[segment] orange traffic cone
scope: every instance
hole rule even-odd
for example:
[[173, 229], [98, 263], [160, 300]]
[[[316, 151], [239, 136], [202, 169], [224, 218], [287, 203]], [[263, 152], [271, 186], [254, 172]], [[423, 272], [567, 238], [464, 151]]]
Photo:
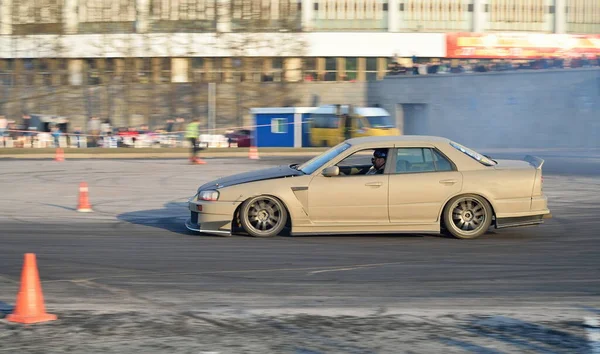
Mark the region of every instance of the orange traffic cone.
[[24, 259], [24, 264], [21, 277], [21, 286], [17, 298], [17, 303], [13, 313], [8, 315], [6, 319], [11, 322], [16, 322], [28, 324], [42, 322], [57, 320], [57, 315], [47, 314], [45, 311], [45, 306], [37, 267], [35, 254], [31, 253], [26, 253]]
[[257, 146], [251, 146], [249, 150], [249, 158], [252, 159], [259, 159], [258, 151], [256, 147]]
[[64, 161], [64, 152], [62, 148], [57, 148], [56, 151], [55, 157], [55, 161], [60, 162]]
[[92, 210], [91, 206], [89, 202], [88, 193], [88, 187], [86, 182], [82, 182], [80, 183], [79, 192], [79, 200], [77, 210], [79, 212], [92, 212]]
[[189, 159], [191, 164], [206, 164], [206, 161], [203, 160], [197, 157], [190, 157], [190, 159]]

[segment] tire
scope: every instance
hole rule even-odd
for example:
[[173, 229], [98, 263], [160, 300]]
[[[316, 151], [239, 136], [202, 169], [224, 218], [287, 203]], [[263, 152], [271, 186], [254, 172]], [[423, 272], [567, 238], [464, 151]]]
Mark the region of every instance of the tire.
[[443, 212], [443, 220], [445, 228], [453, 237], [460, 239], [474, 239], [486, 233], [492, 222], [492, 209], [489, 203], [483, 198], [479, 196], [470, 194], [458, 196], [450, 200], [446, 205]]
[[288, 215], [283, 203], [276, 198], [269, 196], [262, 195], [248, 199], [244, 202], [240, 211], [240, 222], [245, 232], [254, 237], [273, 237], [278, 235], [286, 225]]

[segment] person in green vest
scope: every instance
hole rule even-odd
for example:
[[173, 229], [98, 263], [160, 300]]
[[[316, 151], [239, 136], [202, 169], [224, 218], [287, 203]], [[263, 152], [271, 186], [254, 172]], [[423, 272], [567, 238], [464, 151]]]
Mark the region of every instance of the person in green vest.
[[194, 164], [204, 164], [205, 162], [197, 157], [196, 155], [199, 150], [198, 146], [198, 142], [197, 142], [199, 135], [200, 122], [198, 118], [194, 118], [187, 126], [185, 135], [186, 139], [190, 141], [191, 145], [191, 151], [190, 162]]

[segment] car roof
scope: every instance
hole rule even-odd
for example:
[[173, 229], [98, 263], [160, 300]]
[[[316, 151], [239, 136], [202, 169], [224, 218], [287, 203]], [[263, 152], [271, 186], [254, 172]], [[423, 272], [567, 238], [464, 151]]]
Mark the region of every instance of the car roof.
[[375, 143], [387, 143], [400, 144], [404, 142], [417, 143], [449, 143], [451, 140], [447, 138], [436, 136], [414, 135], [403, 135], [399, 136], [374, 136], [353, 138], [345, 141], [351, 145], [359, 145]]

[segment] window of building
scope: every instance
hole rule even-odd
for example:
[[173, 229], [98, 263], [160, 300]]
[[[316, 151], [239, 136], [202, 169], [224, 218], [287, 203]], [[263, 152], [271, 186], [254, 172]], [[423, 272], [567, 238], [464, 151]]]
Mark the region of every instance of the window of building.
[[216, 57], [214, 58], [207, 59], [207, 64], [209, 65], [209, 69], [207, 71], [207, 80], [211, 82], [220, 82], [224, 81], [225, 68], [224, 67], [224, 58]]
[[566, 0], [566, 29], [568, 33], [586, 33], [595, 34], [600, 33], [600, 1], [596, 0]]
[[333, 57], [327, 57], [329, 58], [325, 58], [325, 71], [323, 80], [326, 81], [337, 81], [337, 58]]
[[386, 30], [388, 26], [388, 17], [387, 0], [365, 0], [355, 1], [333, 0], [314, 0], [312, 28], [317, 31], [343, 30], [362, 31]]
[[399, 23], [402, 31], [430, 32], [447, 31], [471, 31], [473, 12], [469, 10], [472, 5], [472, 0], [400, 0], [399, 9]]
[[69, 85], [69, 78], [68, 63], [68, 59], [56, 59], [57, 61], [57, 74], [59, 77], [58, 82], [62, 85]]
[[98, 59], [85, 59], [85, 73], [87, 77], [87, 81], [86, 79], [88, 85], [98, 85], [100, 82], [100, 72], [98, 66], [98, 62], [97, 64]]
[[0, 84], [8, 86], [12, 86], [13, 85], [14, 73], [14, 59], [0, 59]]
[[190, 76], [192, 80], [192, 82], [205, 82], [207, 76], [205, 70], [205, 59], [200, 57], [195, 57], [190, 59], [191, 63], [190, 64]]
[[137, 68], [136, 63], [136, 58], [134, 58], [128, 57], [124, 59], [124, 77], [126, 78], [126, 82], [131, 83], [138, 82]]
[[271, 133], [277, 133], [275, 134], [283, 133], [287, 133], [287, 119], [283, 118], [274, 118], [272, 119], [271, 120]]
[[244, 62], [243, 58], [237, 57], [232, 57], [234, 58], [229, 58], [229, 62], [230, 66], [229, 67], [231, 76], [227, 79], [228, 81], [237, 82], [242, 82], [244, 79]]
[[171, 74], [172, 70], [171, 65], [172, 65], [171, 60], [171, 58], [161, 58], [160, 75], [160, 81], [163, 82], [171, 82]]
[[233, 31], [248, 31], [253, 32], [279, 30], [296, 31], [301, 29], [301, 14], [298, 10], [298, 0], [230, 0], [231, 25]]
[[216, 24], [216, 9], [217, 2], [214, 0], [150, 0], [149, 18], [150, 18], [152, 31], [157, 32], [185, 32], [214, 31]]
[[51, 67], [52, 59], [51, 59], [43, 58], [45, 59], [40, 59], [37, 74], [37, 82], [45, 86], [52, 86], [52, 69]]
[[377, 64], [377, 58], [371, 58], [373, 57], [369, 58], [366, 58], [366, 80], [369, 81], [376, 81], [378, 77]]
[[271, 59], [271, 70], [272, 80], [270, 81], [278, 82], [282, 81], [284, 79], [283, 74], [284, 76], [284, 59], [280, 57], [276, 57]]
[[136, 10], [136, 2], [127, 0], [80, 0], [78, 3], [78, 29], [79, 33], [128, 33], [135, 32]]
[[317, 58], [312, 57], [302, 58], [303, 62], [303, 80], [306, 81], [318, 81]]
[[64, 4], [64, 0], [48, 0], [42, 1], [22, 0], [20, 1], [13, 1], [12, 16], [12, 30], [14, 35], [39, 34], [58, 34], [62, 32], [62, 20]]
[[104, 61], [104, 69], [103, 82], [109, 83], [116, 79], [116, 59], [114, 58], [106, 58]]
[[270, 58], [253, 58], [248, 58], [245, 65], [246, 81], [257, 82], [272, 81], [272, 73], [269, 69], [271, 64]]
[[491, 0], [488, 7], [489, 11], [489, 15], [487, 25], [487, 30], [502, 31], [552, 31], [552, 26], [551, 21], [552, 15], [550, 14], [549, 7], [554, 5], [554, 0], [521, 0], [517, 3], [513, 0]]
[[29, 86], [34, 84], [35, 73], [36, 69], [37, 59], [27, 58], [22, 60], [23, 69], [21, 77], [22, 77], [21, 83]]
[[135, 82], [143, 83], [147, 83], [151, 82], [152, 78], [152, 63], [151, 58], [136, 58], [135, 75], [136, 79]]
[[350, 81], [355, 80], [357, 80], [358, 74], [358, 58], [354, 57], [349, 57], [351, 58], [345, 58], [345, 79]]

